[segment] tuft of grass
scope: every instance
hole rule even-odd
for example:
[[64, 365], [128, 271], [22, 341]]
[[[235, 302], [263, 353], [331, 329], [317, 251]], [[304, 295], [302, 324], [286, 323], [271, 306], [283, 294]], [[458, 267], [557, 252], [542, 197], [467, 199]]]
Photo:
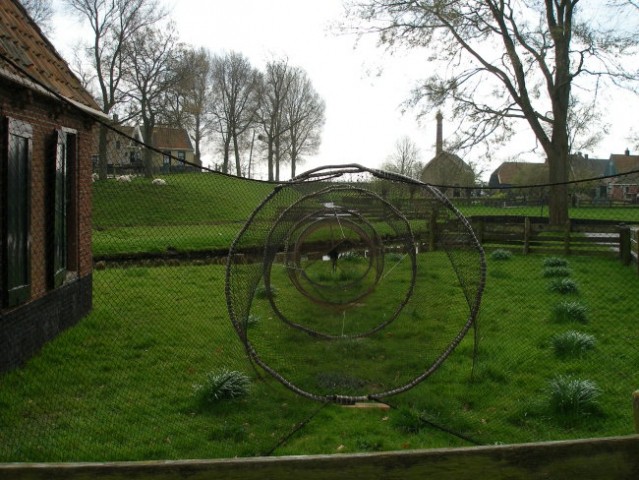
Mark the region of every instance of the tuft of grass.
[[548, 392], [549, 394], [549, 404], [553, 413], [566, 416], [578, 416], [591, 414], [599, 411], [598, 399], [601, 393], [599, 388], [594, 381], [578, 379], [570, 376], [561, 375], [550, 381]]
[[339, 260], [346, 261], [358, 262], [365, 259], [361, 256], [361, 255], [354, 251], [348, 251], [341, 253], [339, 257]]
[[243, 397], [249, 394], [250, 386], [250, 379], [245, 373], [226, 369], [208, 373], [203, 384], [197, 385], [194, 388], [196, 398], [203, 404], [213, 404], [225, 400], [229, 400]]
[[576, 282], [569, 278], [556, 278], [551, 281], [549, 287], [550, 291], [559, 293], [564, 294], [576, 294], [579, 290]]
[[589, 351], [594, 349], [596, 343], [595, 336], [578, 331], [572, 330], [553, 336], [551, 340], [553, 349], [556, 356], [560, 358], [579, 357], [583, 356]]
[[587, 323], [588, 319], [588, 308], [580, 302], [576, 301], [562, 301], [553, 307], [553, 319], [558, 322], [572, 322]]
[[267, 299], [270, 297], [274, 298], [277, 297], [278, 293], [277, 289], [275, 287], [271, 287], [268, 291], [266, 287], [261, 285], [256, 288], [254, 297], [257, 299]]
[[426, 425], [421, 414], [413, 409], [403, 407], [398, 410], [396, 414], [391, 417], [391, 425], [396, 429], [403, 433], [410, 434], [415, 434], [420, 432]]
[[261, 316], [254, 314], [250, 314], [247, 319], [246, 325], [248, 329], [249, 328], [257, 326], [261, 320]]
[[569, 277], [571, 273], [568, 267], [558, 266], [556, 267], [545, 267], [542, 273], [543, 277], [547, 278], [556, 277]]
[[404, 257], [404, 255], [398, 252], [393, 252], [385, 254], [385, 259], [390, 262], [397, 262], [401, 261]]
[[544, 267], [566, 267], [568, 266], [568, 262], [566, 259], [559, 257], [549, 257], [544, 259], [543, 264]]
[[501, 261], [509, 260], [511, 259], [513, 255], [511, 251], [503, 249], [498, 249], [493, 251], [490, 255], [491, 259]]

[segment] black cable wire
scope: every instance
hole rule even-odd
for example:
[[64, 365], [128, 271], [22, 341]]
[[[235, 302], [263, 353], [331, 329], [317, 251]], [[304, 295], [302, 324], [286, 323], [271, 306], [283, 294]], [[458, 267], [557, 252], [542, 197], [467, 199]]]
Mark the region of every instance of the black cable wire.
[[[424, 413], [420, 413], [418, 417], [421, 422], [443, 432], [464, 440], [477, 446], [483, 445], [483, 443], [469, 436], [456, 431], [446, 427], [426, 418]], [[387, 405], [394, 410], [398, 410], [397, 407], [385, 401], [378, 400], [374, 398], [371, 398], [372, 401], [376, 401], [383, 404]]]
[[276, 444], [269, 450], [262, 455], [264, 456], [270, 456], [280, 447], [286, 443], [298, 432], [308, 425], [312, 419], [322, 411], [330, 402], [323, 402], [321, 406], [314, 411], [305, 419], [297, 423], [289, 433], [280, 438]]

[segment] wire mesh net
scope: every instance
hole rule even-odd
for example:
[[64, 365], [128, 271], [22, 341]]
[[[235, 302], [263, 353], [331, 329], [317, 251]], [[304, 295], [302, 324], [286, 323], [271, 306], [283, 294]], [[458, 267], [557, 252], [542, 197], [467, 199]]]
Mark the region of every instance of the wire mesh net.
[[[2, 105], [2, 308], [0, 320], [0, 461], [90, 461], [170, 459], [376, 451], [624, 435], [632, 432], [631, 392], [638, 387], [637, 248], [639, 217], [636, 170], [569, 183], [570, 222], [560, 225], [548, 224], [549, 186], [522, 184], [499, 189], [444, 186], [438, 189], [388, 173], [345, 166], [313, 171], [291, 182], [270, 183], [227, 176], [207, 170], [178, 149], [139, 142], [131, 127], [112, 127], [73, 105], [37, 99]], [[250, 380], [246, 396], [223, 400], [225, 391], [223, 371], [238, 372]], [[348, 408], [337, 404], [363, 400], [387, 402], [391, 410]]]
[[[231, 246], [227, 270], [227, 300], [230, 316], [250, 358], [290, 389], [311, 399], [344, 403], [378, 399], [408, 390], [434, 372], [461, 340], [472, 324], [478, 311], [484, 280], [483, 250], [463, 216], [434, 188], [411, 179], [358, 166], [344, 166], [313, 171], [275, 189], [256, 209]], [[438, 297], [438, 286], [427, 281], [429, 257], [426, 252], [437, 248], [445, 252], [451, 259], [451, 275], [459, 277], [460, 287], [451, 293], [446, 313], [442, 314], [431, 306]], [[428, 235], [434, 221], [442, 225], [438, 246]]]

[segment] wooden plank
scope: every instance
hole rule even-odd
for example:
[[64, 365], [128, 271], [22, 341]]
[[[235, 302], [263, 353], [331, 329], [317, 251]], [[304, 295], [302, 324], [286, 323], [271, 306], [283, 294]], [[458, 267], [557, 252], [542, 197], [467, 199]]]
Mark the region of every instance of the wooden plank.
[[358, 479], [376, 480], [450, 479], [463, 480], [548, 479], [596, 479], [609, 480], [639, 478], [639, 434], [634, 436], [511, 445], [345, 455], [331, 455], [210, 460], [61, 464], [0, 464], [0, 480], [42, 480], [57, 479], [80, 480], [176, 480], [180, 479], [199, 480], [222, 479], [228, 480], [299, 479], [309, 480]]

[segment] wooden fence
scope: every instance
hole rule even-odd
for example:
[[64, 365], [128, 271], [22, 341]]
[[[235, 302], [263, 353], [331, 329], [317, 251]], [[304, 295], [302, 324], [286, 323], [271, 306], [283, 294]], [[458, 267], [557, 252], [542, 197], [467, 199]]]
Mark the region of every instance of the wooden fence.
[[457, 480], [556, 479], [567, 480], [577, 479], [626, 480], [639, 478], [639, 390], [632, 394], [632, 408], [636, 435], [590, 439], [507, 445], [341, 455], [326, 455], [208, 460], [201, 460], [44, 464], [10, 463], [0, 464], [0, 480], [54, 480], [58, 479], [79, 480], [210, 480], [214, 479], [237, 480], [299, 479], [312, 480], [378, 480], [452, 479]]
[[58, 479], [81, 480], [206, 480], [216, 479], [233, 480], [303, 479], [308, 480], [358, 479], [375, 480], [450, 479], [461, 480], [540, 479], [581, 479], [621, 480], [639, 478], [639, 435], [623, 437], [510, 445], [344, 455], [330, 455], [212, 460], [199, 460], [68, 464], [0, 464], [0, 480], [43, 480]]
[[486, 249], [494, 249], [501, 248], [526, 254], [533, 253], [556, 255], [581, 255], [617, 257], [626, 265], [637, 258], [637, 228], [607, 220], [582, 220], [574, 219], [559, 227], [550, 225], [546, 217], [490, 216], [476, 216], [469, 219], [478, 238]]

